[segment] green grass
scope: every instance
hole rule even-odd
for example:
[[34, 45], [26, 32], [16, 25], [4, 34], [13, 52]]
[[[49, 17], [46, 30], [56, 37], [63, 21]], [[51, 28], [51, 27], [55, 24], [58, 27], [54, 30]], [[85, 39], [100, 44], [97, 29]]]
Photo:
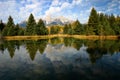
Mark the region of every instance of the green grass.
[[114, 35], [105, 36], [91, 35], [86, 36], [88, 35], [72, 35], [60, 34], [56, 34], [54, 35], [42, 35], [28, 36], [3, 36], [2, 39], [9, 40], [33, 40], [44, 39], [48, 39], [58, 37], [70, 37], [80, 39], [92, 39], [90, 40], [94, 39], [98, 40], [99, 39], [103, 40], [106, 39], [115, 40], [119, 39], [119, 36], [112, 36]]

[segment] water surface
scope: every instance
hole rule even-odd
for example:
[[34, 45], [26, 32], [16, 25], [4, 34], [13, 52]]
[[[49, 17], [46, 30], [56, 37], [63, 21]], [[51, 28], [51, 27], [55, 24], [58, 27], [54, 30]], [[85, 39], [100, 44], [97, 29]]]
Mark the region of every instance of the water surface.
[[103, 41], [97, 40], [82, 40], [71, 38], [54, 38], [52, 39], [40, 40], [32, 41], [34, 40], [22, 41], [9, 41], [1, 40], [0, 43], [0, 80], [120, 80], [120, 41], [118, 40], [112, 41], [114, 40], [101, 40]]

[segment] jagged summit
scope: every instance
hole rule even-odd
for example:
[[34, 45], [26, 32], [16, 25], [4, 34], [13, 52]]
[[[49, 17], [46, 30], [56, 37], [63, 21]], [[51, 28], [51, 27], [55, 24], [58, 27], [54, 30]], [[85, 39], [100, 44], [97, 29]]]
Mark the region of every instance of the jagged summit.
[[[48, 17], [50, 18], [47, 17], [43, 19], [43, 20], [47, 26], [58, 25], [62, 25], [73, 22], [73, 20], [68, 19], [62, 16], [54, 18]], [[20, 23], [18, 24], [22, 27], [25, 27], [27, 22], [28, 21], [23, 21]], [[39, 18], [38, 20], [35, 21], [38, 22]]]
[[23, 22], [19, 23], [20, 27], [26, 27], [26, 25], [27, 21], [21, 21]]
[[44, 18], [44, 19], [46, 23], [46, 25], [64, 25], [64, 24], [73, 22], [74, 21], [67, 18], [63, 17], [65, 16], [54, 17], [48, 16]]

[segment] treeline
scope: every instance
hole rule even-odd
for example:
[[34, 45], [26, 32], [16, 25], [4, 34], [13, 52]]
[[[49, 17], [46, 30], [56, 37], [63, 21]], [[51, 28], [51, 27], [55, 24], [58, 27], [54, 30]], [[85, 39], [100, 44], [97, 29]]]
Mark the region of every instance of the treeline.
[[25, 28], [20, 27], [19, 24], [15, 25], [12, 17], [10, 16], [9, 15], [8, 21], [5, 25], [2, 21], [1, 19], [0, 24], [0, 31], [1, 31], [0, 33], [4, 36], [8, 36], [25, 35], [40, 35], [57, 34], [62, 34], [79, 35], [120, 35], [120, 16], [114, 16], [113, 14], [109, 15], [102, 13], [97, 13], [97, 11], [93, 8], [92, 8], [88, 21], [88, 23], [86, 24], [82, 24], [77, 20], [71, 23], [67, 24], [66, 24], [63, 26], [57, 25], [46, 27], [44, 22], [41, 18], [37, 23], [35, 20], [33, 15], [31, 13], [29, 17]]
[[24, 35], [47, 35], [48, 33], [48, 29], [46, 28], [44, 23], [42, 19], [39, 20], [37, 24], [36, 22], [33, 15], [31, 13], [30, 15], [27, 22], [26, 28], [23, 28], [18, 25], [20, 24], [15, 25], [12, 17], [10, 16], [9, 16], [7, 24], [4, 24], [1, 20], [0, 26], [1, 34], [4, 36], [9, 36]]
[[88, 35], [120, 35], [120, 16], [115, 17], [113, 14], [109, 15], [101, 13], [97, 13], [97, 11], [93, 8], [92, 8], [88, 21], [88, 23], [83, 25], [77, 20], [75, 22], [68, 24], [65, 25], [64, 30], [64, 34], [73, 34]]

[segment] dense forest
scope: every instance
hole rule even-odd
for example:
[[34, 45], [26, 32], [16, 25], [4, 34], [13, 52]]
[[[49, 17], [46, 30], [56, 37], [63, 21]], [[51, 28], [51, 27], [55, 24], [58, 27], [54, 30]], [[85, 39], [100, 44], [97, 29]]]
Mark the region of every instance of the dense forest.
[[0, 32], [2, 36], [8, 36], [25, 35], [40, 35], [57, 34], [62, 34], [79, 35], [120, 35], [120, 16], [116, 16], [112, 14], [110, 15], [108, 15], [103, 13], [99, 13], [94, 9], [96, 8], [92, 8], [88, 21], [89, 22], [85, 24], [81, 24], [79, 20], [77, 20], [71, 23], [67, 24], [66, 24], [63, 26], [57, 25], [46, 27], [46, 26], [43, 20], [41, 18], [37, 23], [35, 20], [33, 14], [30, 14], [29, 19], [28, 17], [27, 23], [25, 28], [20, 27], [19, 24], [16, 24], [15, 26], [13, 18], [10, 16], [9, 15], [8, 22], [6, 24], [2, 22], [2, 19], [0, 22]]

